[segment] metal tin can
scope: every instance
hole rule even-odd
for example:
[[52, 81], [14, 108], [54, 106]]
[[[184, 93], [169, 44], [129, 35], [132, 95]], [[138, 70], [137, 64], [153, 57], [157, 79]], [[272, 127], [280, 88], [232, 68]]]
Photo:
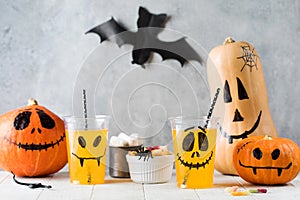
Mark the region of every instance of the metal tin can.
[[141, 147], [141, 145], [139, 146], [131, 146], [121, 147], [109, 146], [109, 175], [114, 178], [130, 178], [129, 168], [128, 165], [126, 158], [128, 151], [134, 151]]

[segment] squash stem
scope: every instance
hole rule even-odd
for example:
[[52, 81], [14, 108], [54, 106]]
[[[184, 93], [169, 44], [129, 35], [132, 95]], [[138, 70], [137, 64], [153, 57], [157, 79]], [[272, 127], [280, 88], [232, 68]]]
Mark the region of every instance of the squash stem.
[[264, 140], [272, 140], [272, 136], [266, 135], [265, 134]]
[[234, 40], [230, 37], [227, 37], [223, 43], [224, 45], [228, 44], [233, 43], [236, 41]]
[[37, 99], [36, 101], [34, 98], [29, 98], [28, 101], [28, 106], [37, 105], [38, 105]]

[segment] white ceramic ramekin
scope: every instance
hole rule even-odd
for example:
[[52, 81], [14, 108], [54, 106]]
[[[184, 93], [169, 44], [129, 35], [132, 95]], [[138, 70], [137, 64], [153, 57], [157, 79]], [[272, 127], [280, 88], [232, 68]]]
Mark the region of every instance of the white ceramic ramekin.
[[128, 163], [130, 174], [131, 179], [135, 182], [140, 183], [162, 183], [167, 182], [171, 179], [174, 160], [174, 156], [173, 154], [171, 155], [155, 156], [152, 158], [146, 159], [144, 162], [144, 158], [138, 159], [141, 157], [137, 156], [134, 156], [126, 155], [126, 158]]

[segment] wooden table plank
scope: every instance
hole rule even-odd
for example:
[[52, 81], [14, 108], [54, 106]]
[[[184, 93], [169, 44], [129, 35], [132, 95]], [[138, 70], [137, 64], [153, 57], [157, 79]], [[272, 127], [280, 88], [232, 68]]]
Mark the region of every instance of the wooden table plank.
[[46, 200], [61, 199], [66, 200], [70, 199], [75, 200], [105, 199], [110, 199], [110, 200], [123, 198], [124, 199], [144, 199], [143, 189], [142, 185], [132, 183], [131, 179], [113, 179], [107, 176], [106, 176], [104, 184], [92, 185], [81, 185], [71, 184], [69, 181], [69, 177], [68, 172], [62, 172], [55, 174], [51, 181], [51, 186], [52, 184], [53, 189], [49, 190], [44, 190], [42, 194], [40, 195], [39, 200]]
[[77, 185], [71, 184], [69, 180], [69, 176], [68, 172], [64, 171], [63, 171], [53, 175], [49, 184], [52, 186], [52, 189], [44, 189], [40, 196], [37, 200], [49, 200], [58, 199], [56, 200], [62, 199], [66, 200], [70, 199], [75, 200], [89, 200], [91, 196], [93, 191], [94, 185]]
[[94, 189], [93, 194], [91, 199], [107, 199], [111, 200], [130, 199], [137, 199], [141, 200], [144, 199], [144, 195], [143, 186], [142, 184], [133, 183], [130, 179], [111, 179], [107, 178], [105, 182], [105, 184], [96, 185]]
[[[1, 181], [0, 188], [0, 195], [1, 199], [5, 199], [12, 200], [16, 199], [29, 200], [33, 200], [38, 199], [41, 193], [42, 193], [44, 189], [34, 189], [34, 190], [27, 187], [28, 186], [19, 185], [14, 182], [11, 174], [6, 172], [2, 172], [0, 173], [0, 177], [4, 177], [5, 178]], [[17, 177], [18, 181], [32, 183], [37, 183], [41, 182], [47, 184], [49, 183], [50, 177], [42, 178], [33, 178], [35, 179], [29, 178], [21, 178]]]
[[213, 200], [217, 199], [228, 200], [232, 200], [232, 196], [225, 193], [224, 190], [225, 188], [233, 186], [240, 186], [238, 182], [236, 181], [235, 176], [228, 176], [223, 175], [216, 171], [215, 170], [214, 179], [214, 184], [212, 188], [204, 189], [199, 189], [195, 190], [198, 195], [200, 200]]
[[163, 200], [168, 199], [172, 200], [176, 199], [187, 200], [195, 200], [200, 199], [194, 189], [182, 189], [177, 187], [176, 181], [175, 172], [173, 172], [172, 178], [168, 183], [156, 184], [144, 184], [145, 199], [148, 200]]
[[0, 184], [10, 175], [8, 173], [2, 172], [4, 173], [0, 173]]
[[[93, 185], [75, 185], [70, 183], [69, 176], [67, 171], [62, 171], [48, 177], [42, 178], [18, 178], [19, 181], [33, 183], [41, 182], [43, 184], [52, 186], [52, 189], [29, 189], [28, 187], [16, 184], [13, 180], [11, 174], [6, 172], [0, 171], [0, 195], [1, 199], [18, 200], [54, 200], [89, 200], [104, 199], [108, 200], [121, 199], [156, 200], [165, 199], [176, 200], [178, 199], [183, 200], [208, 200], [213, 199], [232, 200], [232, 198], [250, 200], [280, 200], [285, 199], [294, 200], [298, 200], [300, 196], [300, 175], [290, 183], [282, 186], [259, 186], [253, 185], [236, 176], [226, 176], [219, 173], [215, 172], [213, 188], [205, 189], [185, 189], [177, 188], [174, 171], [170, 182], [162, 184], [140, 184], [132, 182], [130, 179], [114, 179], [107, 176], [105, 184]], [[264, 194], [250, 194], [249, 196], [241, 197], [234, 197], [224, 191], [226, 187], [234, 186], [234, 184], [245, 190], [259, 188], [267, 188], [268, 193]]]
[[281, 186], [265, 186], [253, 185], [248, 183], [243, 185], [245, 189], [252, 189], [265, 188], [267, 189], [267, 193], [265, 194], [251, 194], [249, 199], [263, 200], [267, 200], [282, 199], [296, 200], [300, 199], [300, 188], [299, 186], [296, 188], [293, 183], [295, 182], [293, 180], [292, 182]]
[[[299, 181], [300, 179], [300, 175], [298, 175], [297, 179], [296, 179], [289, 183], [281, 186], [274, 186], [254, 185], [252, 184], [247, 182], [240, 177], [238, 176], [232, 176], [220, 175], [222, 178], [223, 184], [227, 185], [227, 187], [234, 186], [239, 186], [241, 190], [245, 190], [263, 188], [267, 189], [267, 193], [263, 194], [264, 193], [257, 194], [259, 193], [252, 193], [247, 196], [243, 196], [242, 198], [246, 200], [273, 200], [280, 199], [298, 200], [300, 195], [300, 185]], [[230, 199], [234, 198], [229, 194], [224, 191], [225, 187], [223, 189], [223, 196], [221, 190], [219, 191], [215, 191], [215, 193], [219, 197], [223, 199]], [[237, 183], [232, 185], [228, 184], [227, 184], [229, 179], [233, 179], [233, 183]]]

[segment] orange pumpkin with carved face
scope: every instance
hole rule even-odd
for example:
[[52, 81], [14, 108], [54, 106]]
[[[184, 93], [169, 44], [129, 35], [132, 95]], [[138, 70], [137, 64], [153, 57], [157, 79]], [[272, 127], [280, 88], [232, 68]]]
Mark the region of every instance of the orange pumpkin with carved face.
[[56, 115], [44, 107], [37, 104], [36, 100], [31, 99], [29, 105], [6, 113], [0, 116], [0, 168], [13, 173], [18, 176], [27, 176], [31, 177], [36, 176], [45, 176], [56, 172], [62, 168], [67, 162], [64, 121]]
[[236, 42], [229, 37], [223, 45], [215, 47], [209, 54], [207, 63], [208, 79], [212, 98], [217, 88], [221, 88], [221, 93], [223, 93], [223, 98], [220, 97], [216, 107], [223, 108], [220, 113], [216, 108], [215, 115], [222, 115], [223, 111], [222, 129], [221, 130], [222, 136], [219, 138], [216, 153], [215, 168], [220, 172], [224, 174], [237, 174], [232, 161], [232, 154], [235, 144], [241, 140], [254, 135], [266, 134], [275, 137], [278, 135], [269, 110], [267, 93], [262, 66], [258, 53], [252, 45], [247, 42], [241, 41]]
[[235, 168], [240, 176], [245, 180], [252, 183], [256, 184], [273, 185], [283, 184], [288, 182], [292, 180], [298, 175], [300, 168], [300, 150], [297, 144], [291, 140], [286, 138], [273, 138], [270, 136], [252, 136], [237, 143], [233, 151], [233, 161]]

